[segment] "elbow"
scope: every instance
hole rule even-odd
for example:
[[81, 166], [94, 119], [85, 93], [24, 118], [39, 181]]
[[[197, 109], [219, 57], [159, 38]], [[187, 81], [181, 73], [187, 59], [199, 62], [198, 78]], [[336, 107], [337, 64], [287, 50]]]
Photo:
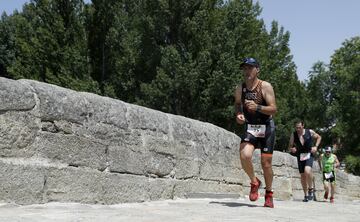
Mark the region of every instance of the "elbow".
[[277, 112], [277, 107], [275, 106], [274, 105], [272, 115], [276, 114]]

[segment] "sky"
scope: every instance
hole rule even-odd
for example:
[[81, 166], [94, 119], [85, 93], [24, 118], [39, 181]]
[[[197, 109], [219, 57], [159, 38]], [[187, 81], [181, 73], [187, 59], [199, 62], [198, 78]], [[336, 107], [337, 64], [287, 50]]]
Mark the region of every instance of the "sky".
[[297, 72], [299, 79], [303, 81], [308, 79], [308, 73], [316, 61], [322, 61], [329, 65], [332, 56], [336, 50], [340, 48], [345, 40], [356, 36], [360, 36], [360, 27], [359, 23], [360, 19], [360, 0], [257, 0], [263, 9], [260, 18], [262, 17], [269, 31], [270, 25], [273, 20], [277, 21], [285, 30], [290, 32], [290, 36], [289, 47], [293, 56], [293, 60], [297, 66]]
[[[258, 2], [263, 9], [259, 18], [263, 19], [269, 31], [270, 25], [273, 20], [277, 21], [285, 30], [290, 32], [290, 38], [289, 45], [293, 59], [297, 67], [297, 72], [298, 76], [301, 81], [308, 79], [308, 73], [315, 62], [320, 61], [329, 64], [330, 60], [336, 49], [340, 48], [345, 40], [356, 36], [360, 36], [360, 15], [359, 11], [360, 7], [360, 0], [253, 0]], [[0, 14], [5, 10], [10, 15], [15, 8], [21, 10], [22, 5], [29, 0], [0, 0]], [[90, 0], [86, 0], [85, 2], [90, 2]]]

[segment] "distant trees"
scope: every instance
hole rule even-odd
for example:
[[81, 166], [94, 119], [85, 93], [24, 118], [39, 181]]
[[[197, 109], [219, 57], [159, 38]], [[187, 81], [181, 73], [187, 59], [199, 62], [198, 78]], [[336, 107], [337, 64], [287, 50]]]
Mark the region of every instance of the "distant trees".
[[257, 57], [261, 63], [260, 78], [271, 82], [274, 87], [279, 111], [275, 117], [277, 128], [277, 150], [286, 150], [289, 134], [293, 129], [293, 119], [304, 117], [312, 127], [328, 129], [324, 133], [332, 132], [329, 138], [335, 136], [343, 137], [349, 152], [345, 155], [355, 155], [358, 151], [359, 143], [347, 139], [350, 133], [354, 137], [359, 118], [355, 115], [359, 104], [354, 105], [354, 100], [359, 100], [358, 75], [358, 40], [347, 41], [335, 54], [329, 67], [322, 63], [315, 64], [307, 84], [302, 83], [297, 79], [296, 70], [289, 47], [290, 34], [273, 21], [269, 33], [265, 28], [264, 22], [258, 18], [261, 13], [261, 7], [250, 0], [191, 0], [187, 1], [165, 0], [148, 1], [144, 0], [93, 0], [91, 4], [86, 4], [81, 0], [32, 0], [24, 6], [23, 11], [9, 15], [3, 14], [0, 21], [0, 75], [16, 79], [22, 78], [35, 79], [73, 89], [92, 92], [163, 111], [213, 123], [238, 134], [242, 128], [235, 124], [233, 106], [233, 91], [235, 86], [243, 81], [243, 76], [239, 67], [242, 57]]
[[315, 64], [310, 74], [310, 79], [307, 85], [307, 91], [310, 105], [307, 111], [307, 118], [312, 125], [321, 129], [325, 145], [331, 145], [336, 142], [339, 147], [338, 154], [343, 161], [347, 164], [347, 169], [351, 172], [360, 175], [360, 131], [359, 133], [360, 120], [359, 112], [360, 102], [360, 37], [355, 37], [345, 41], [340, 49], [336, 50], [332, 57], [329, 65], [320, 62]]
[[5, 49], [6, 53], [2, 54], [2, 75], [14, 78], [25, 78], [34, 79], [78, 90], [82, 90], [98, 92], [96, 88], [97, 83], [91, 79], [89, 75], [90, 67], [88, 62], [87, 35], [85, 27], [85, 23], [86, 19], [83, 0], [62, 0], [56, 1], [34, 0], [24, 6], [22, 13], [15, 13], [10, 16], [3, 14], [0, 25], [6, 31], [0, 34], [0, 39], [4, 39], [0, 44], [0, 49]]

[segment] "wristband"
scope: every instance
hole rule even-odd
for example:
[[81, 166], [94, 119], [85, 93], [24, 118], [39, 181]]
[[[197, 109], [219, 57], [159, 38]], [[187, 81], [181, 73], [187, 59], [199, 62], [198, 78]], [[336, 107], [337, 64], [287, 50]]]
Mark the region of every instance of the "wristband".
[[256, 110], [256, 112], [261, 112], [259, 111], [263, 108], [262, 107], [261, 105], [257, 105]]

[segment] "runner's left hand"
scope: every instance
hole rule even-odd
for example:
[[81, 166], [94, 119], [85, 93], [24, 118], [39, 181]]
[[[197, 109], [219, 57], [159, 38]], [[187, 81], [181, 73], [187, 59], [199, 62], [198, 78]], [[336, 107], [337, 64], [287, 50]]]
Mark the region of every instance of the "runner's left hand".
[[251, 111], [255, 112], [257, 108], [257, 104], [252, 100], [246, 100], [245, 98], [245, 105], [248, 110]]

